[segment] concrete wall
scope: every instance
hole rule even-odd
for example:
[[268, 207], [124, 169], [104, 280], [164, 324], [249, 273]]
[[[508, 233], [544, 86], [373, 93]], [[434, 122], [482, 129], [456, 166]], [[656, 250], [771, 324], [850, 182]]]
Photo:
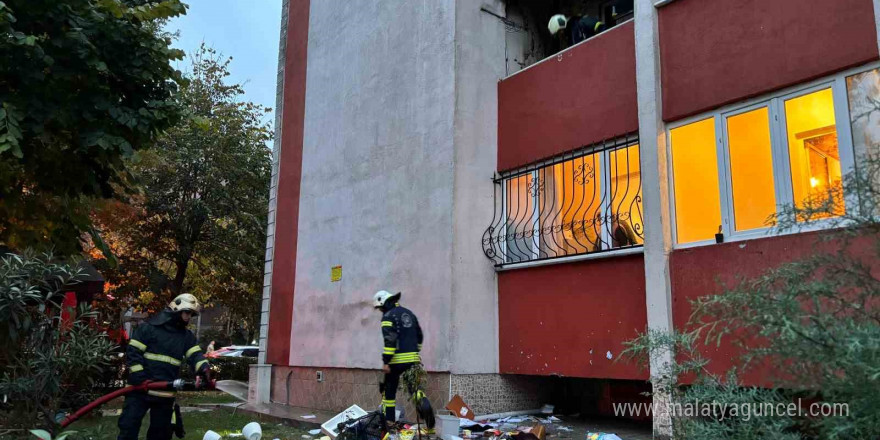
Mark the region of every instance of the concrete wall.
[[492, 221], [494, 206], [494, 185], [491, 179], [496, 166], [495, 146], [497, 142], [497, 82], [505, 75], [504, 52], [506, 33], [504, 24], [496, 17], [480, 11], [480, 6], [495, 11], [504, 11], [504, 3], [499, 0], [476, 2], [460, 0], [456, 2], [456, 25], [454, 142], [455, 146], [452, 269], [452, 289], [450, 371], [457, 374], [497, 372], [498, 341], [497, 334], [498, 312], [494, 270], [483, 254], [481, 236], [483, 231]]
[[498, 169], [502, 172], [587, 145], [636, 131], [638, 127], [634, 27], [632, 22], [615, 27], [508, 78], [498, 84], [499, 131], [498, 150]]
[[718, 0], [709, 2], [700, 0], [678, 0], [659, 10], [660, 51], [663, 87], [663, 119], [671, 121], [703, 111], [868, 62], [878, 58], [876, 24], [871, 0]]
[[626, 341], [633, 339], [646, 329], [644, 262], [641, 255], [630, 255], [500, 272], [498, 284], [500, 308], [500, 364], [502, 373], [590, 378], [645, 379], [648, 375], [639, 366], [619, 358]]
[[[424, 354], [427, 369], [447, 372], [450, 368], [451, 317], [454, 161], [453, 126], [455, 92], [454, 58], [455, 6], [453, 1], [390, 2], [374, 0], [359, 2], [313, 2], [310, 8], [306, 105], [293, 324], [290, 345], [290, 365], [301, 366], [363, 368], [381, 368], [380, 316], [369, 304], [375, 290], [403, 291], [403, 303], [417, 314], [427, 337]], [[342, 265], [342, 281], [331, 282], [331, 267]]]
[[270, 195], [270, 208], [278, 208], [269, 212], [270, 223], [267, 235], [273, 246], [267, 260], [264, 284], [270, 291], [268, 298], [264, 297], [270, 304], [269, 310], [263, 312], [263, 319], [268, 318], [267, 344], [260, 344], [265, 350], [265, 361], [272, 364], [284, 364], [289, 357], [292, 308], [294, 293], [293, 285], [296, 273], [295, 258], [298, 236], [298, 219], [300, 204], [300, 188], [303, 147], [303, 119], [305, 112], [307, 41], [309, 33], [308, 22], [309, 0], [291, 0], [285, 3], [289, 18], [283, 22], [282, 34], [286, 39], [284, 45], [283, 90], [280, 143], [276, 145], [273, 183]]

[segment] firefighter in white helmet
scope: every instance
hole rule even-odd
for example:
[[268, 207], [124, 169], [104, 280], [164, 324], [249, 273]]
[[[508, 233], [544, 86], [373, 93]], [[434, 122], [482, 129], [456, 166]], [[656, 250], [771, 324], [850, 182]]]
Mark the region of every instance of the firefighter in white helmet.
[[[193, 316], [197, 316], [201, 310], [201, 305], [195, 296], [185, 293], [174, 298], [163, 311], [155, 315], [135, 329], [126, 349], [126, 363], [129, 373], [128, 380], [130, 384], [137, 385], [147, 380], [158, 381], [172, 381], [178, 379], [182, 363], [186, 362], [193, 372], [210, 380], [211, 369], [196, 338], [187, 326]], [[146, 392], [128, 394], [125, 399], [123, 410], [118, 423], [119, 431], [118, 440], [137, 440], [142, 420], [148, 409], [150, 413], [150, 423], [147, 435], [147, 440], [170, 440], [173, 432], [172, 419], [176, 419], [174, 404], [176, 394], [166, 391], [151, 390]]]
[[[373, 297], [373, 307], [382, 312], [381, 328], [384, 344], [382, 356], [384, 379], [381, 389], [383, 396], [382, 404], [387, 422], [396, 422], [396, 394], [401, 375], [411, 368], [421, 363], [420, 353], [423, 341], [423, 333], [417, 318], [413, 312], [399, 305], [401, 292], [394, 294], [384, 290], [375, 293]], [[417, 412], [426, 423], [429, 428], [433, 428], [435, 421], [433, 410], [429, 400], [422, 389], [407, 389], [414, 400]]]
[[567, 17], [562, 14], [556, 14], [551, 17], [548, 26], [549, 33], [554, 36], [559, 35], [564, 41], [566, 45], [574, 45], [579, 43], [606, 30], [605, 23], [593, 17], [587, 16], [583, 16]]

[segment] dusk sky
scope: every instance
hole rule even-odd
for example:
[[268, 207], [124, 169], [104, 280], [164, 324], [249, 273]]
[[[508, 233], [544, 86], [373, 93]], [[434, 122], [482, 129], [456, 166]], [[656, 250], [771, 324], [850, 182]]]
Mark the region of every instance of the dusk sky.
[[[180, 31], [180, 39], [173, 45], [189, 53], [196, 50], [203, 41], [225, 56], [232, 56], [233, 60], [230, 66], [231, 81], [244, 83], [246, 94], [244, 99], [275, 109], [276, 75], [282, 0], [184, 0], [189, 6], [188, 13], [184, 16], [174, 20], [168, 26], [168, 31]], [[186, 71], [190, 62], [187, 58], [176, 66], [180, 69]], [[273, 120], [271, 114], [267, 120]]]

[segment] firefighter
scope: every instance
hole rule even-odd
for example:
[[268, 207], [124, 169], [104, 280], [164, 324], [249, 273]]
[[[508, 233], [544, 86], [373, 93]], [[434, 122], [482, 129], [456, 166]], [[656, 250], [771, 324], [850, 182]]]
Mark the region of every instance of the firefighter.
[[[402, 293], [391, 294], [387, 291], [382, 290], [373, 295], [374, 307], [382, 312], [381, 328], [384, 344], [384, 348], [382, 356], [384, 377], [383, 399], [382, 404], [387, 422], [396, 422], [396, 395], [401, 376], [409, 369], [421, 363], [420, 353], [423, 341], [423, 334], [416, 317], [412, 311], [400, 306], [399, 301]], [[430, 402], [422, 389], [407, 389], [414, 401], [417, 412], [430, 429], [435, 423], [434, 415]]]
[[[562, 14], [553, 15], [548, 24], [548, 29], [552, 35], [563, 35], [566, 44], [573, 46], [604, 31], [607, 27], [604, 22], [589, 16], [583, 16], [567, 17]], [[558, 33], [564, 31], [562, 34]]]
[[[126, 358], [130, 384], [137, 385], [147, 380], [156, 381], [171, 381], [178, 379], [181, 365], [184, 361], [197, 374], [210, 381], [211, 373], [210, 366], [204, 356], [196, 338], [187, 326], [192, 317], [198, 315], [201, 307], [197, 299], [192, 294], [180, 294], [165, 309], [135, 329], [127, 347]], [[175, 393], [167, 391], [150, 390], [146, 392], [134, 392], [126, 396], [118, 424], [119, 432], [118, 440], [136, 440], [145, 414], [149, 409], [150, 421], [147, 440], [168, 440], [172, 438]]]

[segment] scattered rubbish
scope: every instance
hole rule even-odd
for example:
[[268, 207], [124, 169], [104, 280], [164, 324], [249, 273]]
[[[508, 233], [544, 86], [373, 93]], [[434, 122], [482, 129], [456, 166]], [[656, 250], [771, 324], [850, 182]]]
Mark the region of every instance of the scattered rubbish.
[[553, 414], [555, 408], [554, 405], [552, 405], [546, 404], [548, 405], [544, 405], [541, 410], [542, 414], [546, 414], [551, 415]]
[[338, 429], [339, 424], [359, 419], [367, 415], [368, 413], [357, 405], [352, 405], [352, 406], [343, 411], [332, 418], [325, 423], [321, 425], [321, 429], [332, 438], [336, 438], [339, 434]]
[[311, 435], [318, 435], [322, 432], [321, 431], [320, 429], [313, 429], [315, 430], [310, 430], [309, 433]]
[[466, 418], [470, 420], [474, 420], [475, 415], [472, 410], [468, 407], [460, 396], [456, 394], [446, 406], [445, 408], [449, 410], [454, 414], [461, 418]]
[[[339, 433], [338, 440], [374, 440], [382, 438], [383, 433], [387, 428], [383, 414], [379, 411], [375, 411], [353, 420], [345, 420], [339, 423], [334, 431]], [[398, 440], [395, 434], [393, 439], [389, 437], [388, 440]]]
[[573, 432], [573, 429], [569, 427], [565, 426], [559, 426], [557, 429], [560, 431], [569, 432]]
[[312, 439], [312, 436], [310, 435], [301, 435], [301, 438], [304, 439]]
[[410, 429], [404, 429], [399, 432], [399, 439], [402, 440], [412, 440], [415, 436], [416, 432]]
[[435, 417], [437, 422], [436, 426], [437, 434], [442, 440], [450, 440], [459, 433], [460, 424], [462, 419], [454, 415], [442, 414], [437, 414]]
[[304, 419], [314, 419], [317, 417], [314, 415], [304, 415], [300, 417]]
[[550, 420], [552, 422], [558, 422], [562, 420], [554, 416], [550, 416], [548, 420]]
[[229, 437], [241, 437], [244, 435], [241, 433], [231, 433], [226, 435]]
[[262, 435], [261, 425], [257, 422], [251, 422], [244, 426], [242, 430], [242, 433], [246, 440], [260, 440]]
[[587, 440], [623, 440], [615, 434], [601, 433], [587, 433]]
[[[324, 436], [319, 439], [320, 440], [331, 440], [329, 436]], [[280, 439], [276, 439], [274, 440], [278, 440]]]
[[207, 430], [209, 431], [206, 431], [203, 437], [203, 440], [220, 440], [221, 436], [217, 433], [211, 430]]

